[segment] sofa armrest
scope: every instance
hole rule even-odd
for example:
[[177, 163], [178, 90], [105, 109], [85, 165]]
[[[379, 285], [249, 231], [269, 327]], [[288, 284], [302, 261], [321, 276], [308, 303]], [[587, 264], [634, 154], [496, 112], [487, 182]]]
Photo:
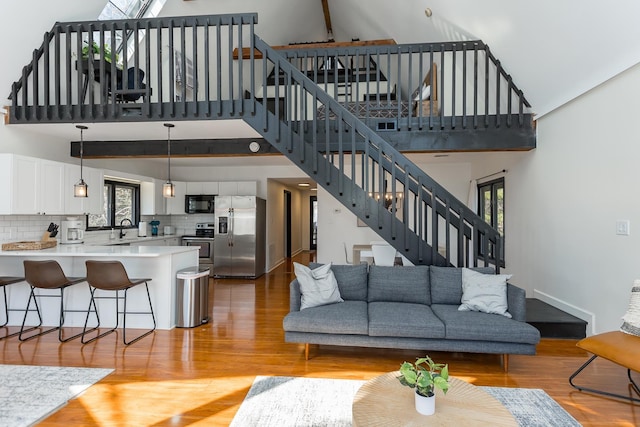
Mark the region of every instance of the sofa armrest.
[[290, 284], [290, 312], [300, 311], [301, 303], [301, 296], [300, 285], [297, 279], [294, 279]]
[[508, 312], [511, 314], [513, 319], [518, 321], [525, 322], [526, 320], [526, 294], [525, 290], [514, 285], [510, 283], [507, 283], [507, 294]]

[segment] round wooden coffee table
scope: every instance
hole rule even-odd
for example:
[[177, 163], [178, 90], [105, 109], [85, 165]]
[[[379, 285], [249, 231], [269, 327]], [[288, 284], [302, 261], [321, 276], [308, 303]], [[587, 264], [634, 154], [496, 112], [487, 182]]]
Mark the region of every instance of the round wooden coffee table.
[[419, 414], [415, 409], [414, 400], [414, 389], [401, 385], [397, 378], [399, 372], [391, 372], [372, 379], [363, 385], [356, 394], [352, 407], [352, 419], [354, 427], [373, 426], [453, 426], [476, 426], [480, 425], [503, 426], [517, 426], [518, 424], [512, 414], [496, 399], [480, 388], [462, 380], [450, 377], [450, 388], [445, 396], [439, 389], [436, 394], [436, 411], [434, 415], [427, 416]]

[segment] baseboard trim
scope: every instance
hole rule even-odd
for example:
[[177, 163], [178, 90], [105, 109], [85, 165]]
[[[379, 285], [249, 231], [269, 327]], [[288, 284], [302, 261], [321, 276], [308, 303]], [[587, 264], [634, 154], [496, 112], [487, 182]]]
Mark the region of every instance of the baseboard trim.
[[272, 267], [268, 269], [267, 273], [269, 273], [271, 272], [283, 264], [284, 264], [285, 260], [283, 257], [282, 259], [278, 260]]
[[533, 294], [534, 297], [548, 304], [585, 321], [588, 323], [587, 332], [588, 336], [595, 334], [595, 314], [585, 310], [538, 290], [534, 289]]

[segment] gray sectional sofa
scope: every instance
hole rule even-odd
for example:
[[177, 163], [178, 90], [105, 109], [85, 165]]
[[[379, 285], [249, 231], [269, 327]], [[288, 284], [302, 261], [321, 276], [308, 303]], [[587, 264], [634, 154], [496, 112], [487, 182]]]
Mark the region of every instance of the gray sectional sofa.
[[[359, 265], [334, 265], [330, 268], [334, 273], [343, 302], [308, 308], [300, 310], [301, 298], [300, 286], [297, 279], [290, 283], [290, 311], [283, 320], [286, 342], [305, 343], [305, 357], [309, 358], [309, 344], [315, 344], [462, 352], [503, 354], [504, 369], [508, 370], [508, 354], [535, 354], [540, 335], [538, 330], [525, 322], [526, 316], [525, 290], [507, 283], [507, 295], [508, 311], [512, 317], [473, 311], [459, 311], [462, 295], [462, 269], [451, 267], [421, 266], [389, 267]], [[492, 268], [480, 268], [474, 270], [485, 273], [494, 273]], [[312, 269], [321, 264], [311, 264]]]

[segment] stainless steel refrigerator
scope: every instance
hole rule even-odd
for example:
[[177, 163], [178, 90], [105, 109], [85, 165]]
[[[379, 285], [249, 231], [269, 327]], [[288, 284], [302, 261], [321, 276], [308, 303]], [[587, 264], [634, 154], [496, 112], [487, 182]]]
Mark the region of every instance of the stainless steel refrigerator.
[[256, 278], [265, 273], [266, 215], [266, 200], [253, 196], [215, 196], [215, 227], [213, 277], [231, 277]]

